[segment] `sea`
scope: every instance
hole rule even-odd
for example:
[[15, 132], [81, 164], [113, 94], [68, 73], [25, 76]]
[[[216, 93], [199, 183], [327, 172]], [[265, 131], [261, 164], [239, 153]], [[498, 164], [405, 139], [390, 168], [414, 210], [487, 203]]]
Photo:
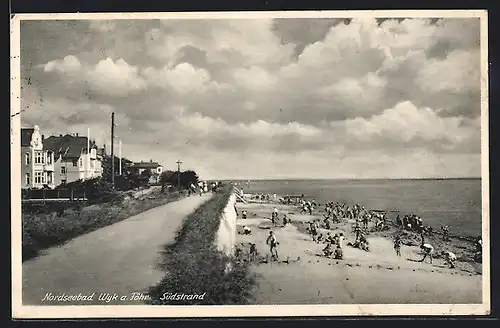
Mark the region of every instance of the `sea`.
[[328, 201], [336, 201], [351, 204], [359, 204], [368, 209], [388, 211], [388, 218], [406, 214], [415, 214], [421, 217], [425, 224], [437, 229], [444, 225], [448, 225], [452, 234], [467, 236], [480, 236], [482, 228], [481, 178], [460, 179], [376, 180], [232, 180], [246, 193], [256, 193], [298, 196], [302, 194], [309, 199], [315, 199], [318, 203], [323, 204]]

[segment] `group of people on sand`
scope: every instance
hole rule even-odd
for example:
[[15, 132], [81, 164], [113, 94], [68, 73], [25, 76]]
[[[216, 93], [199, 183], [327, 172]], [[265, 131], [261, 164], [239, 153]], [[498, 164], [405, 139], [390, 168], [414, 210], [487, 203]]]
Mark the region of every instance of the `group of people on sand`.
[[[353, 231], [356, 241], [347, 243], [347, 245], [370, 252], [369, 243], [366, 236], [371, 221], [375, 231], [381, 231], [389, 227], [387, 216], [385, 212], [381, 211], [369, 211], [365, 207], [358, 204], [351, 206], [344, 203], [334, 202], [326, 202], [323, 224], [326, 229], [331, 229], [330, 221], [339, 222], [343, 219], [354, 220]], [[396, 223], [403, 231], [410, 231], [419, 233], [422, 240], [420, 248], [423, 252], [423, 257], [418, 262], [424, 262], [428, 257], [431, 264], [435, 252], [434, 247], [430, 244], [425, 242], [424, 235], [432, 233], [430, 226], [424, 226], [422, 218], [413, 214], [405, 215], [401, 218], [397, 214]], [[342, 254], [342, 243], [336, 242], [340, 235], [336, 234], [332, 239], [329, 232], [325, 240], [327, 246], [323, 249], [324, 255], [332, 255], [332, 249], [339, 249], [339, 254]], [[313, 241], [320, 242], [323, 238], [322, 234], [318, 234], [318, 220], [308, 221], [308, 230], [312, 237]], [[439, 253], [450, 268], [455, 268], [455, 263], [457, 260], [457, 256], [449, 250], [444, 250]], [[394, 248], [397, 256], [401, 256], [402, 238], [403, 234], [398, 234], [394, 240]], [[441, 228], [444, 242], [449, 240], [449, 226], [442, 226]], [[304, 201], [300, 202], [303, 212], [316, 201], [310, 202]], [[476, 244], [476, 252], [480, 252], [482, 246], [480, 239]]]
[[[374, 231], [381, 231], [390, 227], [386, 212], [382, 211], [367, 210], [364, 206], [358, 204], [350, 205], [339, 202], [326, 202], [324, 209], [323, 219], [314, 219], [307, 222], [307, 229], [313, 241], [326, 244], [322, 251], [325, 256], [343, 260], [343, 250], [346, 239], [343, 232], [332, 234], [328, 231], [326, 236], [319, 232], [320, 225], [330, 231], [333, 223], [338, 223], [342, 220], [354, 220], [353, 231], [355, 238], [353, 242], [348, 242], [346, 245], [369, 252], [370, 248], [366, 236], [371, 225]], [[424, 254], [418, 262], [424, 262], [427, 258], [432, 265], [435, 249], [431, 244], [425, 241], [424, 236], [432, 234], [432, 228], [425, 226], [422, 218], [414, 214], [410, 214], [400, 217], [398, 213], [395, 222], [400, 231], [393, 240], [394, 249], [397, 256], [401, 257], [401, 252], [404, 236], [409, 233], [418, 233], [421, 238], [420, 248]], [[279, 198], [279, 202], [287, 204], [294, 203], [299, 207], [301, 214], [306, 213], [312, 216], [315, 208], [322, 206], [313, 199], [308, 201], [300, 197]], [[278, 260], [278, 242], [275, 234], [271, 230], [266, 240], [272, 259]], [[438, 253], [446, 262], [449, 268], [454, 268], [458, 257], [449, 250], [444, 250]], [[278, 227], [279, 210], [275, 207], [271, 215], [272, 227]], [[449, 226], [442, 226], [443, 241], [449, 240]], [[476, 243], [476, 256], [480, 256], [482, 249], [482, 241], [479, 237]], [[282, 226], [286, 226], [290, 221], [284, 213]], [[247, 219], [247, 213], [245, 209], [242, 213], [242, 219]], [[264, 197], [265, 200], [272, 197]]]
[[326, 247], [322, 250], [325, 256], [328, 257], [332, 257], [336, 259], [343, 259], [343, 247], [345, 239], [343, 232], [337, 233], [333, 236], [332, 237], [329, 231], [325, 239]]

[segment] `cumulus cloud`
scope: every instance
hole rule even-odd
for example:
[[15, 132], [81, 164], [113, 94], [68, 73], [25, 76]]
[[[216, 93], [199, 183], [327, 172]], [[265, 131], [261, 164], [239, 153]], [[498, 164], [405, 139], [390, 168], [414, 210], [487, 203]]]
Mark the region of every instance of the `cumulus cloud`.
[[[480, 71], [479, 18], [451, 19], [310, 19], [174, 20], [128, 21], [80, 21], [60, 26], [50, 22], [28, 23], [22, 31], [23, 108], [30, 108], [22, 118], [26, 124], [38, 124], [43, 129], [82, 128], [87, 124], [104, 131], [111, 111], [116, 111], [121, 135], [131, 157], [140, 160], [145, 148], [149, 157], [171, 162], [175, 156], [187, 158], [200, 170], [211, 175], [271, 175], [307, 176], [308, 166], [316, 167], [315, 174], [331, 177], [381, 176], [479, 175], [477, 163], [480, 145]], [[51, 41], [54, 47], [46, 47], [40, 38]], [[456, 166], [457, 157], [461, 159], [464, 168]], [[239, 168], [234, 171], [228, 161]], [[337, 168], [332, 174], [331, 164]]]
[[147, 85], [144, 80], [138, 73], [138, 67], [130, 65], [121, 58], [115, 61], [110, 58], [103, 59], [94, 65], [88, 64], [82, 65], [77, 57], [70, 55], [65, 57], [61, 60], [57, 59], [49, 62], [44, 65], [44, 72], [54, 72], [60, 75], [66, 81], [73, 83], [78, 83], [80, 87], [84, 84], [89, 86], [90, 89], [100, 93], [119, 96], [124, 96], [142, 89]]

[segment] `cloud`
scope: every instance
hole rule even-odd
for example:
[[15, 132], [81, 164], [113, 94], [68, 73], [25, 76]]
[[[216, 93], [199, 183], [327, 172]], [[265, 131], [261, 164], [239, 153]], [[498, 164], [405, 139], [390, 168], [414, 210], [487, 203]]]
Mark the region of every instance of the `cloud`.
[[146, 85], [145, 81], [138, 73], [138, 67], [130, 65], [121, 58], [115, 62], [110, 57], [100, 61], [95, 65], [86, 64], [82, 65], [77, 57], [71, 55], [65, 57], [61, 60], [58, 59], [51, 61], [44, 65], [44, 72], [55, 72], [60, 75], [63, 79], [67, 79], [71, 83], [78, 83], [80, 87], [85, 84], [92, 90], [106, 95], [125, 96], [143, 89]]
[[479, 152], [480, 146], [480, 129], [479, 120], [471, 120], [460, 116], [456, 117], [441, 117], [433, 110], [429, 108], [417, 108], [411, 102], [405, 101], [369, 119], [359, 118], [346, 120], [345, 125], [348, 137], [354, 138], [361, 142], [368, 143], [372, 146], [387, 147], [398, 146], [402, 148], [410, 146], [434, 149], [440, 151], [455, 151], [459, 153], [463, 150]]
[[[179, 156], [198, 163], [198, 169], [214, 175], [278, 175], [303, 176], [311, 173], [308, 164], [319, 175], [357, 176], [418, 175], [480, 174], [476, 161], [480, 152], [480, 71], [479, 18], [461, 19], [297, 19], [185, 20], [38, 22], [29, 22], [22, 28], [22, 105], [26, 110], [21, 119], [27, 124], [37, 124], [49, 130], [85, 129], [85, 124], [103, 132], [102, 142], [106, 142], [110, 112], [115, 111], [118, 125], [117, 130], [132, 157], [140, 160], [142, 155], [168, 161]], [[464, 168], [457, 167], [457, 158], [463, 163]]]

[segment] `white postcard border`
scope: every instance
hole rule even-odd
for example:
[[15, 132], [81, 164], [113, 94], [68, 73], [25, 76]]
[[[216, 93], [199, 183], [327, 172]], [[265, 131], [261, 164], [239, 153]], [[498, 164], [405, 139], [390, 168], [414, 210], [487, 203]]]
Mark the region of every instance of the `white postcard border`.
[[85, 13], [23, 14], [13, 15], [11, 19], [11, 144], [11, 180], [12, 288], [12, 317], [17, 319], [30, 318], [36, 319], [49, 318], [140, 318], [219, 317], [274, 317], [386, 315], [390, 316], [413, 315], [484, 315], [490, 313], [490, 247], [484, 247], [482, 284], [483, 294], [482, 304], [372, 304], [316, 305], [257, 305], [225, 306], [132, 306], [22, 306], [22, 258], [21, 190], [17, 186], [21, 185], [19, 161], [20, 155], [21, 100], [20, 65], [20, 22], [24, 20], [51, 20], [168, 19], [247, 19], [270, 18], [346, 18], [375, 17], [386, 18], [390, 17], [413, 18], [480, 18], [481, 22], [481, 160], [482, 182], [482, 236], [485, 246], [490, 246], [489, 221], [489, 195], [488, 68], [488, 33], [487, 10], [383, 10], [381, 11], [281, 11], [259, 12], [195, 12], [173, 13]]

